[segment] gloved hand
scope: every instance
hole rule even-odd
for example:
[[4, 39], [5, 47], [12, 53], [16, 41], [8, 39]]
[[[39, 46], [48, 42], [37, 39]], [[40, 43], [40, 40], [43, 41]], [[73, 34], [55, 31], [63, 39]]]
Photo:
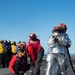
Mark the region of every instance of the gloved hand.
[[57, 43], [59, 42], [57, 38], [54, 38], [54, 42]]
[[58, 43], [59, 41], [55, 36], [51, 37], [54, 39], [54, 43]]
[[67, 43], [66, 48], [69, 48], [70, 46], [70, 44], [68, 44]]
[[24, 72], [22, 71], [20, 71], [19, 74], [24, 75]]

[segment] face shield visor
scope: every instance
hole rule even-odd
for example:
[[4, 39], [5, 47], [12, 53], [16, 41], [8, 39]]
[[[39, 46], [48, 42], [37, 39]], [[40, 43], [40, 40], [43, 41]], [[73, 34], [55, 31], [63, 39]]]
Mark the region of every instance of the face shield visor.
[[58, 35], [60, 34], [60, 30], [53, 30], [52, 33], [57, 36]]

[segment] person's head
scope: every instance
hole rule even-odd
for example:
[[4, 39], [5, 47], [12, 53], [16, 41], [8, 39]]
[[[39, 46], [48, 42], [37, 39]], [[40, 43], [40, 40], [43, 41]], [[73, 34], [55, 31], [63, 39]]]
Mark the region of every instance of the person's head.
[[62, 23], [60, 25], [60, 31], [61, 33], [65, 33], [67, 31], [67, 27], [66, 24]]
[[5, 45], [7, 42], [7, 40], [4, 40]]
[[16, 42], [14, 41], [13, 40], [12, 45], [16, 45]]
[[30, 33], [30, 35], [29, 36], [31, 40], [36, 40], [37, 37], [35, 33]]
[[25, 42], [21, 42], [21, 43], [17, 45], [19, 50], [25, 50], [26, 48], [26, 43]]
[[22, 42], [20, 41], [18, 41], [18, 44]]
[[3, 40], [0, 40], [0, 43], [3, 43]]
[[10, 44], [11, 44], [11, 41], [10, 40], [6, 41]]
[[58, 35], [60, 32], [60, 27], [59, 26], [55, 26], [52, 31], [52, 32], [54, 35]]
[[17, 51], [17, 56], [20, 57], [24, 56], [23, 55], [22, 51], [20, 50]]
[[26, 45], [26, 42], [24, 41], [21, 42], [23, 43], [21, 44]]

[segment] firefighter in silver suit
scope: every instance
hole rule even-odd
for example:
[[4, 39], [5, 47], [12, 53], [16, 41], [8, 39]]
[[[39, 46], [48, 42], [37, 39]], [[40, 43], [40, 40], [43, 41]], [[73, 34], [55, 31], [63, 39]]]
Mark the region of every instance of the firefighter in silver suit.
[[[66, 24], [62, 23], [60, 25], [60, 33], [63, 41], [60, 42], [61, 47], [64, 46], [65, 48], [65, 69], [67, 72], [67, 67], [68, 65], [67, 64], [69, 60], [67, 49], [68, 47], [69, 49], [71, 45], [71, 41], [67, 33], [66, 34], [67, 28]], [[65, 43], [65, 44], [64, 45], [64, 43]]]
[[[47, 60], [46, 58], [47, 62], [46, 75], [57, 75], [58, 73], [58, 68], [60, 68], [60, 71], [61, 75], [65, 75], [65, 49], [64, 44], [66, 47], [67, 43], [65, 41], [64, 43], [61, 41], [64, 41], [64, 38], [63, 40], [64, 36], [62, 37], [60, 33], [60, 28], [61, 27], [57, 26], [55, 28], [54, 26], [52, 33], [53, 31], [53, 35], [50, 36], [47, 42], [48, 42], [48, 49]], [[61, 44], [61, 45], [60, 46], [60, 44]]]

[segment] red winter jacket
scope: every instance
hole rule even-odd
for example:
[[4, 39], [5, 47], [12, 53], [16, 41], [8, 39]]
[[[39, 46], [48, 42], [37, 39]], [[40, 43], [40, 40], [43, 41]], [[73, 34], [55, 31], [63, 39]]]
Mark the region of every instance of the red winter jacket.
[[33, 41], [30, 39], [27, 44], [27, 48], [28, 52], [30, 55], [32, 62], [35, 63], [37, 56], [38, 53], [42, 47], [40, 44], [40, 40], [38, 39], [35, 41]]
[[[12, 55], [11, 61], [9, 63], [9, 68], [12, 73], [15, 73], [14, 68], [13, 68], [15, 64], [16, 60], [17, 62], [19, 58], [18, 59], [16, 55], [14, 55], [13, 57]], [[24, 62], [22, 62], [21, 64], [22, 68], [21, 66], [23, 72], [24, 71], [25, 71], [26, 66], [27, 62], [27, 58], [26, 56], [24, 60], [26, 61]]]
[[15, 72], [13, 68], [14, 66], [16, 61], [18, 60], [16, 56], [14, 55], [9, 63], [9, 68], [12, 73], [16, 73]]

